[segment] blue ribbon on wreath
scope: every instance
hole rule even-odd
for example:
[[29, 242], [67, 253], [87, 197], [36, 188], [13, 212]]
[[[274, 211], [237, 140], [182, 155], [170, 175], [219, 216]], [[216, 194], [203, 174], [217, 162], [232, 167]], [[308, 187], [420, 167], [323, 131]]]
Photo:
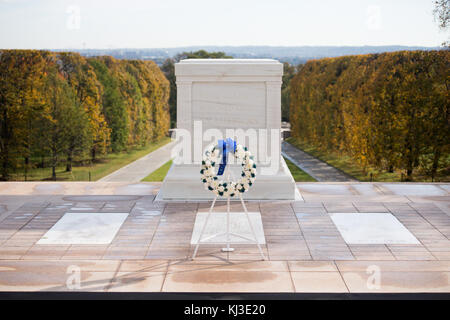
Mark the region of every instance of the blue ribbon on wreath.
[[222, 149], [222, 161], [219, 167], [217, 175], [223, 175], [227, 162], [227, 154], [231, 152], [234, 153], [236, 150], [236, 141], [230, 138], [225, 139], [227, 140], [218, 140], [218, 145], [219, 149]]

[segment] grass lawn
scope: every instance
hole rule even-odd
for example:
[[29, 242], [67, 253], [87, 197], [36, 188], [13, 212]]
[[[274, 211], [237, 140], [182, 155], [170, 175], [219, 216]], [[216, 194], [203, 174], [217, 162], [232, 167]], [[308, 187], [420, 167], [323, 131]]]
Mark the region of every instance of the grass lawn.
[[[162, 166], [150, 174], [141, 181], [153, 182], [158, 181], [163, 181], [169, 169], [172, 164], [172, 160], [170, 160]], [[295, 181], [304, 181], [302, 182], [316, 181], [316, 180], [300, 169], [297, 166], [287, 159], [285, 159], [286, 162], [293, 176]]]
[[[149, 144], [144, 147], [135, 149], [128, 152], [115, 153], [106, 155], [105, 158], [100, 159], [98, 163], [86, 166], [73, 166], [73, 170], [72, 173], [65, 171], [65, 165], [63, 166], [57, 167], [56, 174], [58, 181], [89, 181], [89, 171], [91, 174], [91, 181], [95, 181], [140, 158], [166, 144], [172, 140], [168, 137], [167, 137], [157, 142]], [[27, 180], [30, 181], [35, 181], [50, 180], [51, 176], [51, 168], [37, 168], [29, 170]], [[14, 176], [12, 180], [19, 181], [24, 181], [24, 173], [18, 171]]]
[[148, 175], [148, 176], [140, 181], [155, 182], [163, 181], [172, 164], [172, 160], [170, 160], [160, 167]]
[[[313, 156], [337, 168], [360, 181], [371, 181], [370, 172], [374, 176], [372, 181], [387, 182], [400, 182], [402, 179], [402, 172], [398, 170], [391, 173], [373, 168], [368, 168], [366, 173], [364, 172], [363, 167], [350, 157], [336, 152], [325, 152], [311, 145], [294, 139], [295, 138], [289, 137], [286, 141]], [[413, 177], [413, 181], [431, 182], [431, 179], [415, 175]]]
[[286, 158], [284, 158], [285, 161], [293, 177], [296, 182], [316, 182], [317, 180], [312, 177], [302, 170], [296, 166], [296, 165]]

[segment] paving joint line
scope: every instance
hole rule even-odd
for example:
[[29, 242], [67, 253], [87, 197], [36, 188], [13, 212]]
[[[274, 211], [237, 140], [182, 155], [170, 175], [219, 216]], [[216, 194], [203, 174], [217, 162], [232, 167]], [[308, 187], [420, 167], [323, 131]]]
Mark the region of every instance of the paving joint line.
[[286, 261], [287, 266], [290, 277], [293, 290], [293, 292], [297, 292], [296, 290], [295, 283], [293, 279], [292, 274], [289, 263], [289, 259], [288, 261]]
[[345, 286], [347, 290], [347, 292], [351, 293], [349, 292], [351, 292], [343, 276], [341, 271], [338, 267], [336, 263], [336, 260], [333, 260], [333, 263], [336, 267], [338, 271], [339, 275]]
[[[445, 238], [448, 240], [447, 236], [442, 233], [438, 228], [425, 217], [419, 212], [421, 211], [419, 211], [410, 205], [410, 203], [407, 204], [421, 217], [437, 231]], [[443, 212], [442, 212], [442, 213], [446, 214]]]
[[[439, 259], [430, 251], [428, 249], [419, 237], [417, 236], [408, 228], [406, 226], [395, 214], [393, 214], [396, 219], [412, 234], [418, 240], [420, 244], [435, 260], [439, 261]], [[407, 203], [409, 207], [410, 207], [414, 210], [416, 214], [426, 222], [433, 228], [437, 230], [439, 233], [439, 230], [438, 230], [417, 212], [417, 210], [416, 210]], [[394, 257], [397, 258], [395, 254], [394, 253]], [[428, 259], [427, 261], [429, 261]]]
[[115, 270], [113, 275], [106, 286], [104, 290], [106, 291], [104, 292], [110, 292], [108, 291], [112, 288], [113, 282], [116, 278], [119, 271], [122, 265], [123, 261], [124, 260], [119, 260], [118, 266], [117, 266], [116, 270]]
[[148, 248], [145, 255], [146, 258], [149, 254], [151, 246], [153, 242], [155, 236], [158, 230], [161, 220], [161, 219], [165, 214], [167, 207], [167, 206], [165, 203], [164, 206], [162, 209], [161, 215], [159, 215], [159, 218], [149, 243]]
[[312, 255], [310, 247], [307, 240], [305, 236], [305, 234], [302, 228], [298, 217], [295, 213], [295, 211], [292, 207], [292, 205], [291, 204], [291, 208], [294, 214], [294, 216], [297, 222], [297, 224], [299, 227], [301, 235], [305, 242], [306, 246], [308, 250], [309, 255], [312, 261], [313, 259], [314, 261], [313, 255]]
[[167, 260], [166, 265], [166, 269], [164, 274], [164, 278], [161, 285], [160, 290], [160, 292], [163, 292], [163, 289], [167, 278], [169, 266], [170, 266], [170, 260]]
[[388, 244], [384, 244], [384, 245], [396, 261], [397, 259], [398, 261], [397, 257], [391, 249]]

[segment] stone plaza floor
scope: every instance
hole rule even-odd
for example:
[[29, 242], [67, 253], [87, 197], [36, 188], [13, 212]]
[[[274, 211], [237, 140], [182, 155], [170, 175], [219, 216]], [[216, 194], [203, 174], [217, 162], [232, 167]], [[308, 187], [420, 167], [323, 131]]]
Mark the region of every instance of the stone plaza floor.
[[[115, 183], [111, 182], [41, 183], [0, 183], [0, 291], [62, 291], [197, 292], [450, 292], [450, 184], [390, 183], [301, 183], [297, 185], [304, 201], [247, 201], [249, 211], [260, 212], [266, 243], [262, 245], [267, 261], [261, 261], [256, 245], [236, 244], [234, 252], [221, 252], [222, 245], [207, 244], [200, 246], [197, 259], [190, 261], [193, 249], [190, 243], [197, 213], [208, 211], [211, 202], [154, 202], [160, 183]], [[79, 243], [85, 235], [79, 230], [73, 230], [73, 238], [53, 245], [48, 232], [66, 215], [72, 219], [80, 218], [88, 213], [95, 213], [98, 226], [90, 234], [102, 233], [101, 244]], [[107, 215], [122, 214], [123, 219], [115, 219], [117, 231], [109, 235], [102, 231], [109, 222]], [[389, 224], [381, 229], [374, 223], [386, 215], [396, 223], [389, 235]], [[366, 229], [358, 234], [352, 234], [352, 228], [363, 222]], [[231, 211], [242, 211], [239, 202], [232, 202]], [[225, 211], [225, 202], [218, 202], [214, 210]], [[73, 286], [74, 275], [80, 274], [81, 284]], [[400, 227], [406, 238], [395, 237]], [[345, 231], [347, 219], [351, 228]]]

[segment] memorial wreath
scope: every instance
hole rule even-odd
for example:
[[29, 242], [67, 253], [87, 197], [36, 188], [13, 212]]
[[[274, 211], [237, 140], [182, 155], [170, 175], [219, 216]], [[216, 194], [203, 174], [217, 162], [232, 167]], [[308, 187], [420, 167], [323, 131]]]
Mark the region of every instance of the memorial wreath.
[[[253, 157], [247, 147], [246, 148], [229, 138], [225, 140], [219, 140], [219, 143], [215, 146], [209, 147], [206, 151], [202, 162], [201, 175], [201, 181], [204, 183], [205, 189], [212, 191], [216, 196], [233, 197], [239, 194], [248, 191], [254, 182], [256, 175], [256, 165]], [[227, 162], [227, 154], [232, 154], [237, 160], [241, 162], [242, 170], [241, 175], [237, 181], [228, 181], [220, 180], [218, 176], [223, 175]], [[217, 174], [215, 168], [221, 157], [222, 159]]]

